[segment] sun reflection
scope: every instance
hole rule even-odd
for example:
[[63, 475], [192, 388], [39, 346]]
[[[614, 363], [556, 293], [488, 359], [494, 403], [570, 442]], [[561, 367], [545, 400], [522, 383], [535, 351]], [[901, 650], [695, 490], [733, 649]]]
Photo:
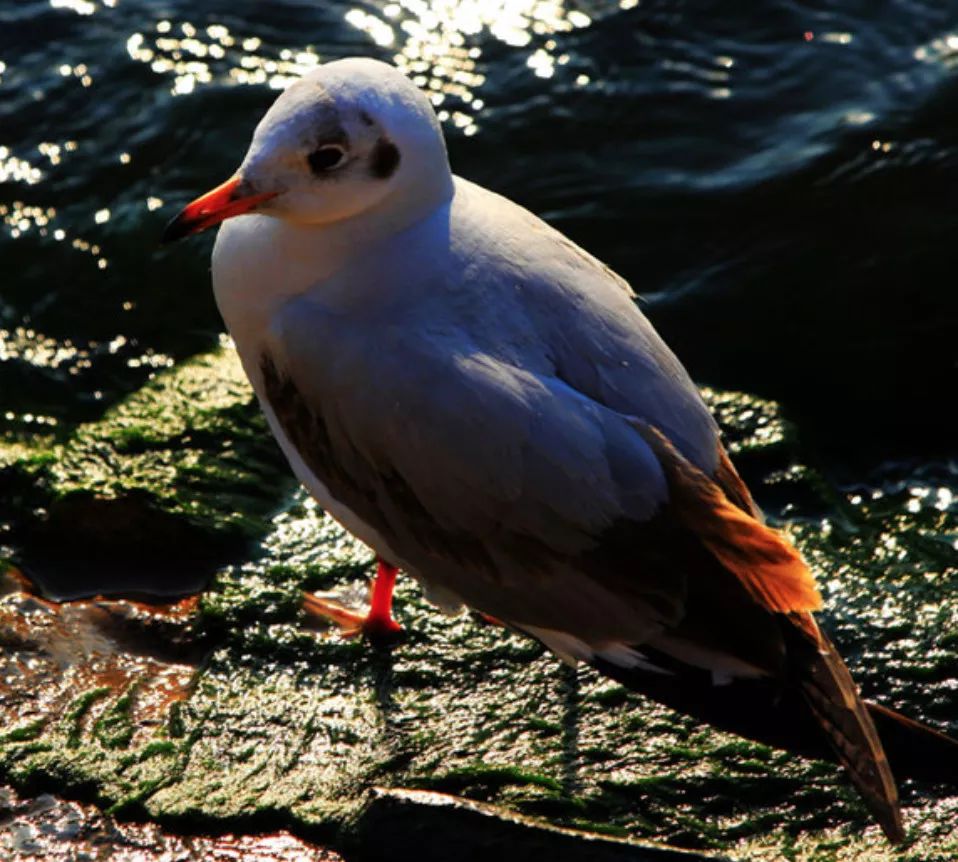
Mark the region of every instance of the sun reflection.
[[[53, 226], [58, 214], [56, 208], [33, 205], [19, 200], [0, 203], [0, 224], [5, 227], [10, 238], [15, 239], [30, 235], [53, 239], [56, 243], [68, 240], [68, 233], [62, 228]], [[46, 178], [43, 171], [24, 159], [14, 156], [6, 146], [0, 146], [0, 182], [18, 182], [28, 185], [36, 185]], [[59, 165], [65, 154], [77, 151], [77, 141], [69, 140], [62, 143], [45, 141], [38, 144], [36, 150], [54, 166]], [[77, 251], [90, 254], [94, 259], [98, 269], [105, 270], [109, 264], [99, 245], [79, 237], [70, 239], [70, 247]], [[94, 223], [102, 224], [109, 220], [111, 214], [109, 209], [100, 209], [94, 215]]]
[[55, 369], [64, 367], [76, 375], [80, 371], [72, 371], [73, 367], [89, 367], [89, 351], [80, 349], [69, 339], [61, 342], [40, 333], [28, 327], [19, 326], [10, 330], [0, 329], [0, 362], [18, 360], [34, 366]]
[[0, 204], [0, 218], [7, 227], [10, 235], [15, 239], [26, 233], [35, 230], [42, 236], [47, 236], [49, 223], [57, 215], [54, 207], [45, 207], [27, 205], [19, 201], [15, 201], [11, 204]]
[[173, 76], [172, 95], [184, 95], [193, 92], [198, 85], [205, 85], [217, 80], [228, 80], [239, 84], [266, 85], [274, 89], [282, 89], [320, 63], [318, 55], [309, 48], [299, 50], [281, 49], [277, 57], [262, 56], [256, 52], [263, 46], [259, 37], [238, 37], [221, 23], [199, 28], [188, 22], [182, 22], [176, 31], [171, 21], [163, 20], [156, 23], [154, 35], [148, 37], [142, 33], [135, 33], [127, 39], [127, 51], [131, 58], [148, 65], [156, 74]]
[[853, 40], [852, 34], [845, 32], [826, 32], [821, 35], [821, 40], [833, 44], [846, 45], [850, 44]]
[[[391, 26], [374, 15], [358, 9], [352, 9], [344, 16], [347, 23], [368, 34], [377, 45], [387, 47], [395, 44], [395, 34]], [[386, 8], [399, 8], [394, 6]]]
[[552, 35], [590, 26], [592, 19], [580, 10], [566, 10], [563, 0], [494, 0], [490, 2], [475, 0], [400, 0], [385, 6], [379, 15], [360, 9], [351, 9], [345, 16], [346, 21], [366, 34], [379, 46], [400, 45], [394, 60], [419, 86], [426, 90], [437, 109], [451, 99], [460, 104], [439, 113], [441, 119], [450, 121], [468, 135], [476, 131], [475, 115], [484, 105], [475, 95], [486, 81], [477, 65], [483, 49], [474, 43], [487, 35], [511, 47], [530, 49], [525, 63], [535, 76], [546, 79], [554, 76], [557, 67], [567, 64], [570, 56], [562, 52]]
[[0, 146], [0, 183], [11, 182], [21, 182], [31, 186], [40, 182], [44, 175], [40, 170], [25, 160], [14, 156], [7, 146]]
[[[63, 228], [54, 228], [52, 223], [58, 215], [55, 207], [44, 207], [27, 204], [22, 201], [14, 201], [10, 203], [0, 203], [0, 221], [7, 229], [9, 236], [14, 240], [34, 233], [42, 238], [50, 237], [59, 243], [68, 239], [68, 233]], [[89, 254], [95, 259], [97, 267], [102, 271], [108, 267], [108, 261], [99, 245], [79, 237], [75, 237], [70, 240], [70, 247], [79, 252]], [[99, 210], [93, 219], [98, 223], [102, 223], [109, 219], [109, 210]], [[3, 177], [3, 162], [0, 160], [0, 182]]]
[[926, 486], [913, 486], [908, 489], [909, 497], [905, 507], [909, 513], [916, 514], [925, 508], [931, 508], [944, 512], [951, 511], [955, 503], [955, 495], [950, 487], [942, 487], [934, 488]]
[[[0, 328], [0, 362], [17, 361], [39, 368], [63, 371], [72, 376], [78, 376], [93, 367], [96, 357], [104, 355], [117, 356], [130, 368], [162, 369], [172, 367], [175, 363], [174, 357], [151, 349], [139, 350], [136, 342], [121, 334], [107, 341], [91, 341], [81, 346], [70, 339], [58, 340], [27, 326], [19, 326], [8, 330]], [[17, 415], [9, 413], [1, 414], [6, 421], [18, 421], [37, 424], [56, 424], [55, 420], [49, 421], [31, 414]], [[133, 309], [133, 302], [124, 302], [124, 309]]]
[[54, 427], [59, 423], [56, 417], [30, 413], [17, 414], [13, 411], [8, 410], [3, 414], [3, 418], [8, 422], [28, 425], [32, 425]]
[[86, 64], [82, 63], [72, 67], [68, 64], [63, 64], [57, 69], [62, 77], [74, 77], [78, 78], [84, 87], [89, 87], [93, 81]]
[[[87, 16], [91, 15], [95, 12], [97, 7], [95, 3], [88, 0], [50, 0], [50, 5], [56, 9], [67, 9], [83, 16]], [[106, 5], [114, 5], [107, 1]]]
[[[468, 135], [476, 132], [475, 114], [485, 106], [476, 94], [486, 81], [477, 64], [483, 49], [476, 43], [489, 36], [509, 46], [527, 49], [526, 64], [536, 77], [550, 78], [571, 59], [552, 36], [591, 26], [592, 18], [580, 9], [566, 9], [564, 0], [397, 0], [376, 12], [363, 7], [347, 10], [344, 20], [382, 47], [397, 47], [394, 63], [428, 93], [442, 120], [448, 121]], [[163, 19], [155, 23], [153, 33], [135, 32], [126, 41], [129, 57], [150, 67], [156, 74], [172, 76], [171, 94], [188, 95], [198, 87], [220, 81], [282, 89], [319, 64], [321, 59], [311, 47], [270, 49], [258, 37], [236, 34], [221, 22], [203, 26]], [[78, 75], [78, 69], [64, 65], [62, 74]], [[579, 75], [575, 81], [580, 87], [589, 82], [588, 76]], [[637, 4], [629, 0], [621, 0], [625, 9]]]
[[927, 44], [918, 47], [914, 52], [915, 59], [922, 62], [938, 63], [949, 69], [958, 65], [958, 34], [948, 34], [933, 40]]
[[77, 145], [75, 141], [66, 141], [62, 145], [54, 142], [42, 142], [37, 145], [37, 149], [41, 154], [47, 158], [52, 166], [59, 165], [65, 152], [75, 151]]

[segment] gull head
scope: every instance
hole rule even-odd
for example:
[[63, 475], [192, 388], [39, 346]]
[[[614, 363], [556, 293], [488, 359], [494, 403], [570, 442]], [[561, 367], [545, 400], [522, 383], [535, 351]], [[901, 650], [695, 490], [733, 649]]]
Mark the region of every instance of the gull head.
[[324, 64], [293, 84], [279, 96], [258, 125], [245, 158], [233, 177], [185, 207], [168, 225], [163, 236], [164, 243], [211, 228], [228, 218], [253, 213], [271, 216], [299, 224], [324, 225], [352, 219], [370, 211], [392, 208], [414, 211], [439, 204], [451, 195], [451, 176], [441, 128], [426, 96], [394, 66], [368, 59], [355, 58]]

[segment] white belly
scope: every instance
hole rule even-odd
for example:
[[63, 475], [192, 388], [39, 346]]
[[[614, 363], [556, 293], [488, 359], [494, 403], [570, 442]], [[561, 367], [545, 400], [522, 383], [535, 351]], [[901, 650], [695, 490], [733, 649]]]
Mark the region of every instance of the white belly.
[[213, 253], [212, 272], [216, 300], [271, 430], [296, 476], [324, 510], [347, 530], [388, 562], [401, 568], [420, 582], [429, 598], [446, 611], [456, 610], [462, 605], [459, 597], [425, 581], [413, 567], [391, 548], [387, 540], [346, 506], [335, 499], [323, 481], [313, 472], [285, 432], [266, 396], [259, 363], [264, 352], [279, 357], [284, 355], [282, 342], [275, 343], [272, 324], [275, 316], [289, 298], [300, 295], [338, 265], [335, 253], [337, 246], [335, 242], [318, 243], [314, 232], [269, 217], [250, 215], [229, 220], [220, 227]]

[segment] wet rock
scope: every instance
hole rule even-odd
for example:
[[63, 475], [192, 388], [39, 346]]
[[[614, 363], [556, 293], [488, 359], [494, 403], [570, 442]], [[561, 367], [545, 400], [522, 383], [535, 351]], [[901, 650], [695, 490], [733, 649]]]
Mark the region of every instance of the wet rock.
[[160, 374], [97, 421], [80, 426], [62, 443], [46, 438], [10, 441], [0, 444], [0, 514], [19, 559], [49, 595], [62, 599], [105, 593], [183, 594], [197, 590], [214, 569], [264, 531], [265, 520], [293, 486], [286, 464], [267, 431], [234, 351], [224, 347]]
[[720, 857], [633, 842], [553, 827], [488, 806], [442, 794], [417, 791], [375, 788], [355, 825], [356, 862], [392, 862], [397, 858], [415, 858], [421, 862], [446, 862], [451, 858], [468, 862], [485, 862], [491, 858], [507, 859], [511, 862], [536, 862], [543, 859], [560, 859], [566, 862], [705, 862], [710, 859], [720, 862]]
[[49, 794], [42, 794], [33, 799], [21, 797], [10, 788], [0, 786], [0, 855], [8, 860], [55, 862], [166, 862], [234, 862], [239, 859], [249, 862], [341, 862], [342, 857], [328, 850], [313, 846], [284, 832], [261, 835], [176, 836], [152, 824], [122, 823], [98, 811], [94, 806], [63, 800]]
[[[93, 800], [107, 812], [192, 832], [287, 830], [347, 853], [348, 859], [374, 858], [389, 841], [420, 842], [420, 826], [432, 823], [452, 856], [463, 855], [461, 835], [509, 836], [504, 846], [522, 848], [553, 842], [612, 853], [652, 853], [643, 847], [600, 841], [595, 835], [654, 841], [741, 858], [948, 860], [958, 856], [958, 799], [951, 788], [907, 784], [902, 788], [913, 839], [901, 852], [888, 847], [837, 767], [792, 756], [699, 726], [592, 673], [562, 667], [536, 644], [469, 616], [443, 617], [404, 578], [397, 592], [398, 614], [408, 636], [394, 651], [380, 651], [313, 626], [300, 609], [303, 590], [330, 591], [349, 604], [361, 604], [371, 556], [298, 492], [287, 497], [281, 512], [264, 519], [265, 504], [279, 495], [259, 472], [184, 474], [175, 455], [161, 454], [154, 486], [98, 484], [106, 499], [144, 491], [153, 506], [215, 539], [220, 511], [236, 511], [232, 524], [261, 523], [266, 536], [245, 559], [219, 570], [200, 599], [161, 607], [102, 600], [53, 605], [11, 580], [0, 602], [0, 777], [17, 787]], [[815, 496], [820, 479], [801, 464], [802, 449], [772, 403], [728, 393], [710, 393], [737, 461], [748, 469], [760, 502], [804, 488], [814, 517], [774, 508], [820, 571], [829, 606], [828, 621], [868, 694], [955, 733], [958, 599], [954, 509], [935, 488], [919, 499], [910, 487], [891, 488], [877, 500], [834, 490]], [[219, 464], [227, 435], [265, 447], [237, 380], [236, 396], [198, 413], [164, 419], [149, 445], [166, 454], [169, 440], [200, 440], [191, 459]], [[66, 489], [82, 472], [48, 462], [37, 469]], [[198, 380], [219, 379], [215, 357], [199, 363]], [[554, 832], [521, 819], [591, 833], [593, 837]], [[180, 505], [195, 491], [206, 493], [196, 510]], [[271, 491], [259, 495], [251, 490], [257, 475]], [[210, 437], [194, 436], [199, 426], [211, 428]]]

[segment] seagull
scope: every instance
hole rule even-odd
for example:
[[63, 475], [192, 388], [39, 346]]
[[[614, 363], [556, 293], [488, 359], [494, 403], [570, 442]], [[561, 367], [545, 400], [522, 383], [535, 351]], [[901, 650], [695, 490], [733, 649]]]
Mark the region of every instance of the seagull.
[[902, 774], [944, 780], [958, 775], [958, 742], [862, 698], [845, 664], [813, 617], [823, 604], [808, 566], [786, 536], [767, 525], [721, 443], [718, 427], [685, 369], [642, 314], [628, 282], [529, 211], [452, 173], [440, 124], [426, 96], [396, 68], [371, 59], [353, 58], [320, 65], [281, 94], [258, 125], [236, 175], [184, 208], [164, 231], [168, 242], [221, 224], [211, 259], [215, 298], [266, 418], [294, 472], [327, 513], [375, 551], [379, 562], [368, 616], [316, 599], [312, 607], [348, 629], [381, 636], [397, 631], [390, 602], [397, 570], [406, 571], [445, 610], [467, 607], [538, 640], [567, 663], [583, 662], [640, 692], [723, 729], [811, 756], [838, 760], [891, 842], [905, 836], [891, 759]]

